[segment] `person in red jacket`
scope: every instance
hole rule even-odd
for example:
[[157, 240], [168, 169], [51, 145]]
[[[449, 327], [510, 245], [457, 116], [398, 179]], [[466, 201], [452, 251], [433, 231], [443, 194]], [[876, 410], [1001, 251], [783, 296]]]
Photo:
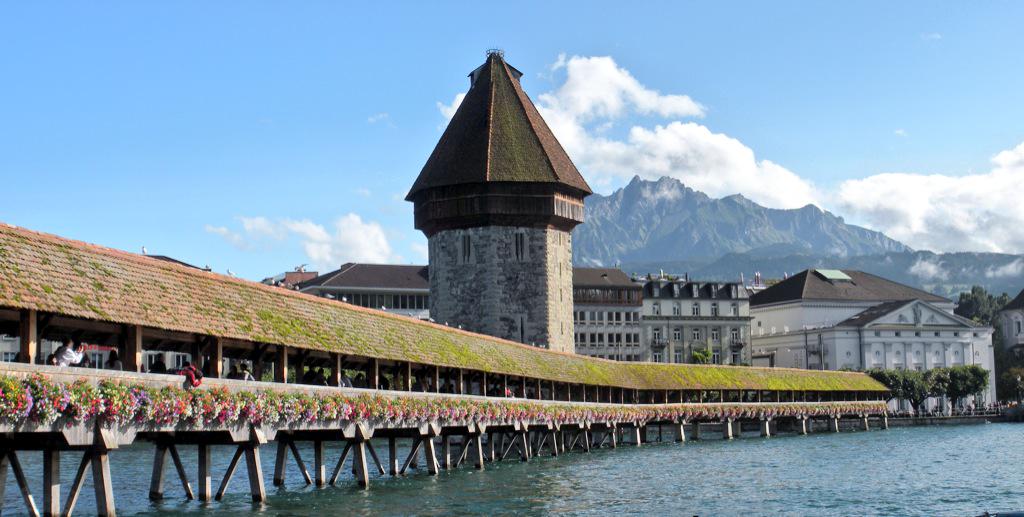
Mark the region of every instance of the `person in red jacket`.
[[202, 381], [203, 375], [202, 371], [197, 368], [189, 362], [185, 362], [184, 366], [180, 369], [180, 374], [186, 377], [185, 383], [185, 388], [194, 388], [200, 386]]

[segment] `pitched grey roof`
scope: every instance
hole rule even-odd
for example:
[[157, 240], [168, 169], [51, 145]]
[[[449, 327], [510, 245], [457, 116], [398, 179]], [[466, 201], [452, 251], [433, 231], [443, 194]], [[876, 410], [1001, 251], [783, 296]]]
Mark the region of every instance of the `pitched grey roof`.
[[1024, 289], [1022, 289], [1020, 293], [1005, 306], [1001, 309], [1002, 311], [1009, 310], [1013, 310], [1024, 309]]
[[429, 283], [427, 266], [419, 265], [400, 265], [378, 264], [346, 263], [338, 269], [297, 285], [299, 291], [314, 287], [376, 288], [407, 289], [414, 289], [429, 290]]
[[640, 290], [640, 286], [632, 281], [629, 276], [619, 269], [611, 268], [591, 268], [573, 267], [573, 286], [586, 287], [634, 287]]
[[882, 302], [917, 299], [932, 303], [951, 303], [950, 300], [928, 292], [861, 271], [851, 270], [841, 270], [852, 279], [848, 281], [830, 281], [814, 270], [806, 270], [753, 295], [751, 299], [751, 306], [802, 300], [878, 301]]
[[746, 288], [737, 282], [712, 282], [681, 280], [677, 281], [669, 280], [651, 280], [645, 283], [643, 294], [644, 298], [661, 299], [746, 299], [748, 296]]

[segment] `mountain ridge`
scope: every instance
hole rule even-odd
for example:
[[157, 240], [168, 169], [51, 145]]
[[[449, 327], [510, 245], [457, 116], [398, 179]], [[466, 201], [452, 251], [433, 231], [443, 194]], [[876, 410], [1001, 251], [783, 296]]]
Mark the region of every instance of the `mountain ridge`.
[[910, 252], [911, 248], [879, 232], [846, 223], [842, 218], [811, 204], [795, 209], [777, 209], [765, 207], [739, 194], [716, 199], [686, 186], [676, 179], [665, 177], [655, 181], [644, 180], [636, 176], [625, 186], [606, 196], [595, 194], [587, 198], [585, 205], [585, 223], [574, 229], [574, 261], [580, 265], [606, 266], [624, 262], [650, 262], [664, 260], [687, 260], [710, 261], [729, 253], [745, 253], [757, 256], [775, 256], [803, 253], [833, 256], [853, 256], [892, 252]]

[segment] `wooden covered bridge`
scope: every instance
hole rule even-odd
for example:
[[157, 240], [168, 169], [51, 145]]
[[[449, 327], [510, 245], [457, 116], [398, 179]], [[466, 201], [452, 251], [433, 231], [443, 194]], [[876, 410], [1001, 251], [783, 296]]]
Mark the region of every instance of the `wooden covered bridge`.
[[[646, 441], [648, 428], [682, 441], [699, 437], [703, 424], [731, 438], [744, 421], [757, 423], [760, 435], [770, 435], [780, 427], [803, 434], [817, 427], [838, 431], [843, 417], [866, 429], [872, 417], [884, 426], [886, 388], [863, 374], [703, 365], [625, 363], [554, 352], [224, 276], [150, 258], [0, 224], [0, 333], [19, 337], [18, 363], [0, 363], [0, 492], [10, 470], [31, 514], [71, 514], [86, 475], [93, 476], [98, 514], [115, 513], [107, 455], [139, 438], [155, 444], [151, 497], [162, 498], [164, 469], [169, 456], [188, 496], [208, 500], [222, 496], [236, 467], [245, 459], [253, 501], [265, 500], [265, 487], [259, 459], [262, 444], [277, 441], [274, 484], [282, 483], [287, 458], [298, 460], [307, 482], [321, 486], [337, 482], [350, 456], [355, 481], [368, 487], [371, 468], [397, 476], [421, 461], [429, 473], [471, 462], [478, 468], [511, 455], [520, 458]], [[47, 367], [40, 342], [65, 339], [118, 348], [124, 371]], [[144, 351], [186, 352], [207, 374], [202, 388], [181, 389], [182, 377], [144, 372]], [[43, 451], [44, 468], [42, 506], [38, 509], [17, 457], [20, 451]], [[218, 491], [213, 491], [209, 448], [219, 443], [238, 446]], [[64, 451], [82, 451], [82, 461], [62, 505], [59, 454]], [[223, 379], [225, 359], [252, 365], [256, 378], [274, 382], [251, 382]], [[176, 451], [181, 444], [199, 447], [196, 492]], [[329, 476], [323, 443], [345, 442], [344, 452]], [[311, 367], [324, 369], [329, 387], [295, 384]], [[314, 452], [312, 475], [301, 460], [295, 441], [312, 441]], [[364, 388], [341, 387], [347, 377], [364, 378]], [[411, 449], [402, 462], [396, 444], [406, 440]], [[387, 442], [387, 455], [373, 446]]]

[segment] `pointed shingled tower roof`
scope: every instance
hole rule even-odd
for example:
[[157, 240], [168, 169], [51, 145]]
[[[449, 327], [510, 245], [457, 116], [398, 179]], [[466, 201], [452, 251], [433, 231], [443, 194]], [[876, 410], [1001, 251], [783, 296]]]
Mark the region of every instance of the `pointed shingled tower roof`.
[[523, 90], [518, 80], [523, 74], [507, 64], [500, 52], [490, 52], [485, 63], [470, 74], [471, 87], [406, 197], [410, 201], [421, 190], [455, 185], [518, 182], [559, 184], [588, 196], [592, 191]]

